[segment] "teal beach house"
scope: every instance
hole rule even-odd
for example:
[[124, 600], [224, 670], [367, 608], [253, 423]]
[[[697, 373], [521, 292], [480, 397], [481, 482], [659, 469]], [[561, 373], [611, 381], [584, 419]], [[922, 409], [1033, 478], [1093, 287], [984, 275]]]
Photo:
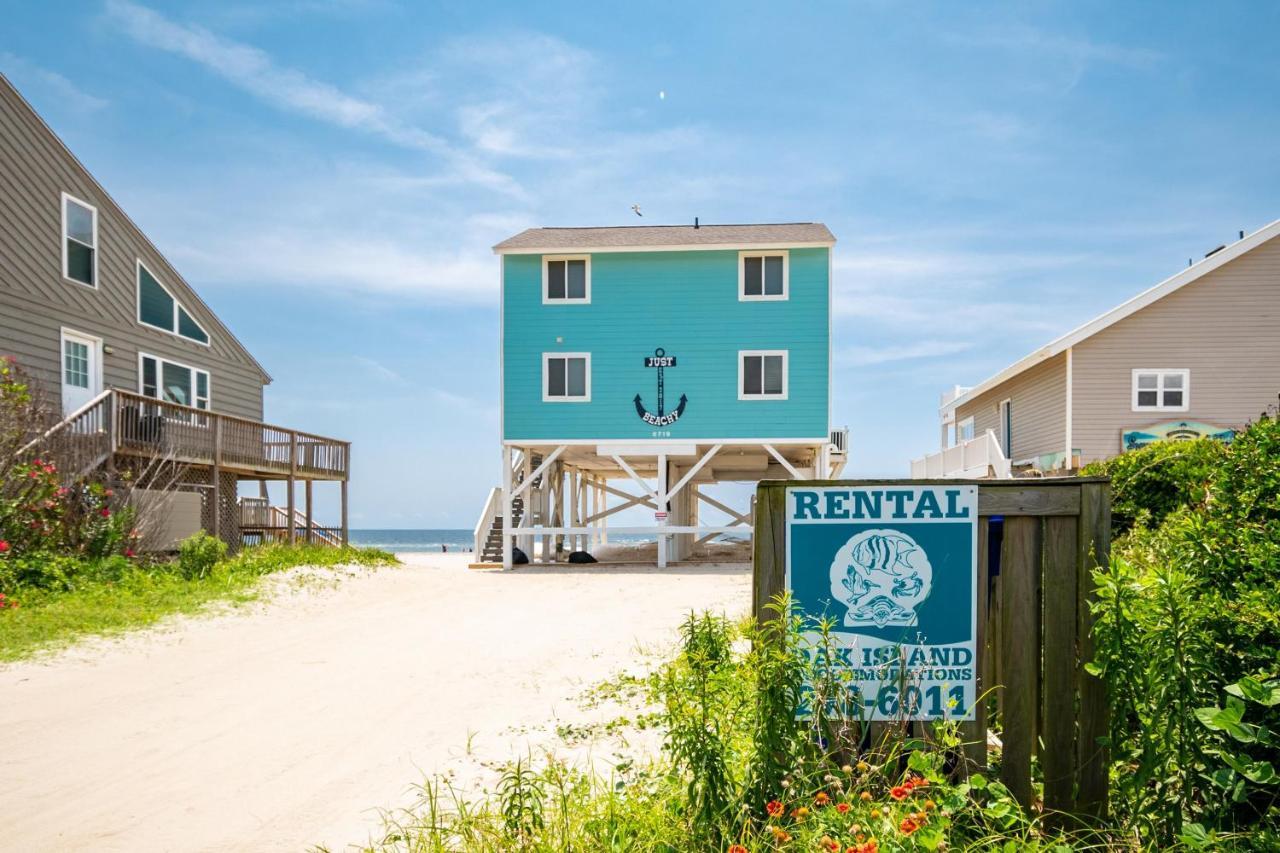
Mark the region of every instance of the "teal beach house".
[[[653, 525], [612, 529], [615, 533], [656, 537], [659, 564], [688, 557], [698, 545], [728, 532], [749, 533], [750, 509], [732, 509], [703, 492], [708, 484], [833, 475], [843, 466], [847, 435], [831, 429], [831, 267], [835, 237], [822, 224], [694, 225], [683, 226], [534, 228], [497, 244], [501, 273], [501, 430], [504, 482], [494, 489], [476, 527], [476, 549], [487, 560], [510, 566], [516, 547], [531, 559], [552, 562], [576, 551], [596, 549], [607, 541], [609, 516], [638, 505], [652, 509]], [[706, 503], [728, 516], [728, 524], [700, 525], [697, 511]]]

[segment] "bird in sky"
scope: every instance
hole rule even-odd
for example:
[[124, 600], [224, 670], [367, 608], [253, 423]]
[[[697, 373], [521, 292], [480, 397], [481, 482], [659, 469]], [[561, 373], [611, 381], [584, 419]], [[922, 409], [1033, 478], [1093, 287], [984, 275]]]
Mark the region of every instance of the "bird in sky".
[[643, 216], [639, 204], [633, 204], [631, 207], [632, 211], [638, 216]]

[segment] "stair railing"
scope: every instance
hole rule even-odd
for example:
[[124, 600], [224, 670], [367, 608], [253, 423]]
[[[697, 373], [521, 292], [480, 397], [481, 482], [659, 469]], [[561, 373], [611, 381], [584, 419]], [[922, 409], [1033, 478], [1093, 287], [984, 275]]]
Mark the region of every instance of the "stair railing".
[[19, 452], [18, 457], [33, 456], [57, 441], [60, 445], [57, 456], [66, 477], [84, 474], [101, 464], [114, 453], [116, 438], [113, 425], [112, 389], [102, 392], [28, 443]]

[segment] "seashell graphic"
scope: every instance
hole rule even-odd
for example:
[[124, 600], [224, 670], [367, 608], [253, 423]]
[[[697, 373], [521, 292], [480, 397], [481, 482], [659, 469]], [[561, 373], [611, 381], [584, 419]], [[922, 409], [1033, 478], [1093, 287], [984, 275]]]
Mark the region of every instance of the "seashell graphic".
[[843, 623], [848, 627], [912, 626], [917, 624], [916, 607], [926, 600], [931, 591], [932, 569], [925, 551], [908, 535], [896, 530], [874, 529], [861, 532], [850, 539], [836, 554], [830, 570], [831, 592], [847, 608]]

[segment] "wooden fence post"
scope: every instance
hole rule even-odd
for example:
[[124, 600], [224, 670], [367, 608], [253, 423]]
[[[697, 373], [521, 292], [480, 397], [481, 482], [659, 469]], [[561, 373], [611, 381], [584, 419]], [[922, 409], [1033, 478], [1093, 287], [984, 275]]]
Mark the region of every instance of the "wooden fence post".
[[1004, 682], [1001, 708], [1003, 723], [1002, 779], [1016, 799], [1027, 809], [1032, 805], [1031, 760], [1035, 745], [1035, 719], [1037, 715], [1040, 647], [1037, 631], [1037, 590], [1040, 571], [1040, 518], [1031, 516], [1007, 516], [1004, 521], [1001, 573], [1004, 599], [1002, 606], [1002, 657]]
[[1078, 736], [1078, 763], [1079, 783], [1076, 810], [1079, 814], [1095, 818], [1103, 818], [1107, 810], [1109, 753], [1102, 741], [1109, 733], [1109, 703], [1105, 683], [1085, 670], [1085, 665], [1093, 660], [1095, 649], [1091, 631], [1095, 620], [1090, 606], [1096, 599], [1096, 589], [1092, 576], [1093, 569], [1109, 564], [1111, 518], [1109, 482], [1082, 483], [1078, 538], [1078, 609], [1077, 618], [1079, 643], [1078, 666], [1080, 730]]
[[1047, 824], [1060, 829], [1064, 824], [1064, 816], [1075, 811], [1076, 751], [1076, 683], [1078, 566], [1076, 552], [1078, 546], [1077, 519], [1069, 515], [1045, 518], [1043, 573], [1043, 746], [1041, 764], [1044, 780], [1044, 807]]
[[985, 518], [978, 518], [976, 547], [977, 562], [975, 646], [976, 654], [975, 664], [979, 669], [973, 720], [961, 724], [965, 758], [962, 775], [966, 776], [973, 772], [985, 772], [987, 765], [987, 699], [984, 694], [991, 686], [987, 661], [990, 656], [988, 631], [989, 549], [989, 521]]

